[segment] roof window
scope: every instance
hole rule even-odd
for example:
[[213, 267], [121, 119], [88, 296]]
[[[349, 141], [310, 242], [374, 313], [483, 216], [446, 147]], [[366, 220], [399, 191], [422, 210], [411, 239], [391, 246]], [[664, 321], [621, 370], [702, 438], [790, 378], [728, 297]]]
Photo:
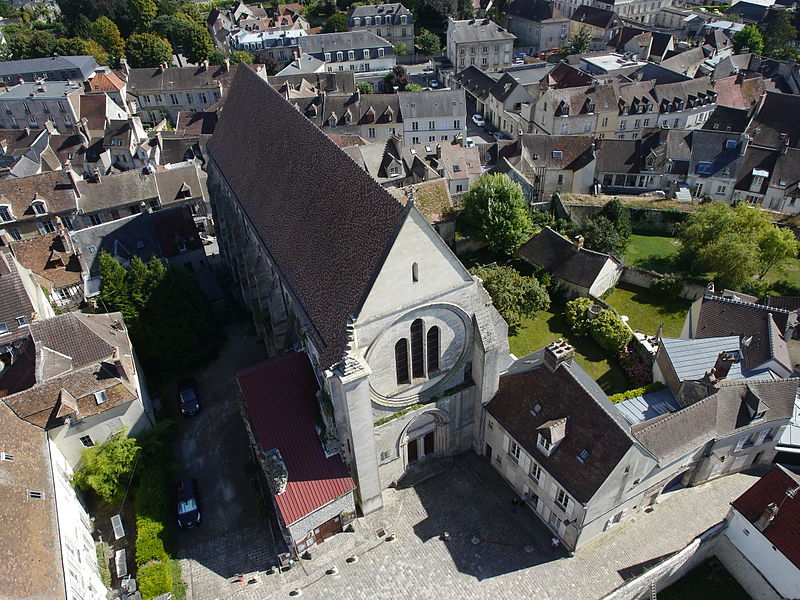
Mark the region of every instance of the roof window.
[[560, 159], [564, 156], [563, 155], [562, 151], [558, 150], [554, 150], [553, 152], [552, 150], [552, 157], [555, 159]]
[[30, 499], [44, 499], [45, 495], [43, 491], [33, 490], [28, 490], [27, 493], [27, 497]]
[[0, 461], [7, 461], [11, 462], [14, 461], [14, 456], [5, 452], [0, 452]]
[[106, 403], [108, 400], [108, 398], [105, 390], [101, 390], [99, 391], [94, 393], [95, 398], [98, 405]]

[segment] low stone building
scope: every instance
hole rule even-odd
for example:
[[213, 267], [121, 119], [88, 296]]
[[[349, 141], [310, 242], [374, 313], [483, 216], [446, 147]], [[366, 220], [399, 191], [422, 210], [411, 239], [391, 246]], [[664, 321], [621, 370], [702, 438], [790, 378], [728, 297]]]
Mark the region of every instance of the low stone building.
[[388, 3], [384, 4], [374, 4], [358, 6], [351, 9], [348, 16], [348, 23], [350, 31], [369, 31], [395, 45], [401, 42], [405, 44], [409, 52], [414, 52], [414, 16], [412, 12], [400, 3]]

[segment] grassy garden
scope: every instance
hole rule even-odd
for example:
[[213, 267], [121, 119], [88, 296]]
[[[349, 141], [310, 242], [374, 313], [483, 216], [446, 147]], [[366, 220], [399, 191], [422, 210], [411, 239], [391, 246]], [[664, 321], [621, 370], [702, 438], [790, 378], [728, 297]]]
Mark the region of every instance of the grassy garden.
[[626, 284], [619, 284], [612, 294], [606, 298], [606, 302], [618, 311], [620, 315], [625, 315], [629, 317], [629, 325], [635, 330], [651, 335], [655, 334], [660, 324], [664, 323], [663, 336], [668, 337], [679, 337], [689, 307], [691, 302], [682, 298], [666, 298], [661, 294], [655, 291]]

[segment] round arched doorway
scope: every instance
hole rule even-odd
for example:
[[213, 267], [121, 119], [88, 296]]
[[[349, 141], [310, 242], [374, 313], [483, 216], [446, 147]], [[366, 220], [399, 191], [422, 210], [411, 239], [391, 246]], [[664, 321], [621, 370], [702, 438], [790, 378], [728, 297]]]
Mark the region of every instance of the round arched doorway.
[[400, 454], [404, 459], [404, 465], [406, 469], [416, 463], [444, 454], [447, 446], [447, 427], [448, 418], [445, 412], [438, 409], [433, 409], [424, 412], [411, 421], [404, 429], [399, 438], [400, 448]]

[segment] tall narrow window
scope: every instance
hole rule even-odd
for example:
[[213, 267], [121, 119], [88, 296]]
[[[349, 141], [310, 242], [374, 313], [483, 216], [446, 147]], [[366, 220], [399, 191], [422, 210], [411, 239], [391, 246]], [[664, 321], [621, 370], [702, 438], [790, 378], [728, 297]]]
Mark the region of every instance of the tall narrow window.
[[421, 378], [425, 377], [425, 370], [423, 348], [423, 330], [424, 326], [421, 319], [416, 319], [411, 326], [411, 354], [412, 378]]
[[408, 341], [405, 337], [396, 342], [395, 349], [396, 373], [397, 385], [409, 383], [408, 349]]
[[439, 347], [440, 343], [439, 336], [439, 328], [436, 326], [432, 326], [427, 332], [427, 342], [426, 346], [427, 356], [427, 367], [429, 376], [439, 370]]
[[412, 264], [412, 281], [414, 282], [418, 282], [419, 278], [418, 277], [418, 262], [417, 264], [416, 262]]

